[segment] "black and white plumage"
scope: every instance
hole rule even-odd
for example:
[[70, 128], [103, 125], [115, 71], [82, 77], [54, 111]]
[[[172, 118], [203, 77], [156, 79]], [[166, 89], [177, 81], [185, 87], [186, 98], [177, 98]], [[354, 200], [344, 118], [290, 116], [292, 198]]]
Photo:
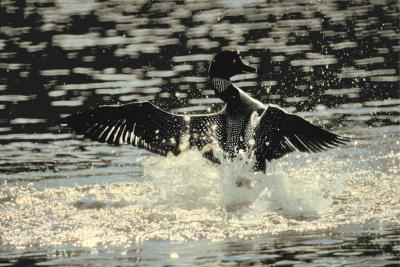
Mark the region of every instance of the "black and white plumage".
[[245, 72], [254, 72], [255, 69], [245, 64], [237, 52], [222, 52], [214, 57], [209, 72], [212, 86], [217, 96], [221, 98], [226, 104], [220, 112], [212, 114], [186, 116], [166, 112], [147, 101], [143, 102], [136, 102], [118, 106], [103, 106], [66, 117], [61, 121], [72, 127], [76, 132], [92, 140], [115, 145], [129, 144], [141, 148], [163, 155], [171, 152], [176, 155], [184, 150], [194, 147], [204, 151], [209, 159], [213, 159], [210, 149], [213, 143], [219, 145], [228, 157], [235, 157], [240, 150], [251, 151], [255, 158], [254, 169], [265, 171], [267, 162], [281, 157], [286, 154], [294, 151], [309, 152], [319, 152], [345, 143], [348, 139], [329, 132], [308, 122], [299, 116], [287, 113], [275, 105], [266, 105], [248, 95], [229, 81], [232, 76]]
[[231, 86], [232, 82], [228, 80], [219, 78], [213, 78], [211, 81], [212, 86], [215, 91], [219, 93], [221, 93], [225, 91]]
[[[221, 135], [218, 131], [223, 124], [220, 113], [192, 116], [177, 115], [165, 111], [155, 106], [147, 101], [142, 102], [136, 102], [118, 106], [103, 106], [87, 111], [69, 116], [63, 119], [62, 122], [67, 124], [73, 128], [77, 134], [82, 135], [92, 140], [113, 145], [121, 145], [128, 144], [154, 152], [165, 156], [169, 151], [176, 155], [180, 153], [184, 148], [195, 146], [201, 149], [212, 140], [212, 137], [217, 137]], [[187, 145], [181, 140], [186, 138]]]

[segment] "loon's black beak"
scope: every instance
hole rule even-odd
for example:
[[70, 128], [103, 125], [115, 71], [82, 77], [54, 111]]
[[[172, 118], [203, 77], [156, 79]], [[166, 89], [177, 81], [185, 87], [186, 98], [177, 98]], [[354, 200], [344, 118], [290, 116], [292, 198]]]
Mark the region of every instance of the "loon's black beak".
[[257, 70], [254, 68], [250, 66], [243, 62], [241, 64], [241, 69], [242, 73], [256, 73]]

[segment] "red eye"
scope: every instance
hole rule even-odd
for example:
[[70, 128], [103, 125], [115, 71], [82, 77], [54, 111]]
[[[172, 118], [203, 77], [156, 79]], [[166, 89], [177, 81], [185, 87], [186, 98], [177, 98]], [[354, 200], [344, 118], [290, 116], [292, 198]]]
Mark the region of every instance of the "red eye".
[[237, 60], [236, 59], [232, 59], [231, 64], [236, 64]]

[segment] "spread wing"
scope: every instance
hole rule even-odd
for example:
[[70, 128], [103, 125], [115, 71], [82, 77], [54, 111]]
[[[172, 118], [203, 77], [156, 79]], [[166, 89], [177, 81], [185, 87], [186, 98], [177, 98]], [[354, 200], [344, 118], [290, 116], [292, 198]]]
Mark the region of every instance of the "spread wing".
[[[181, 142], [189, 142], [189, 146], [196, 146], [200, 148], [211, 141], [211, 134], [208, 130], [211, 126], [220, 122], [218, 113], [214, 114], [199, 116], [185, 116], [173, 114], [165, 111], [155, 106], [147, 101], [142, 102], [137, 102], [116, 106], [103, 106], [87, 111], [75, 114], [62, 119], [61, 123], [67, 124], [74, 129], [77, 134], [82, 135], [94, 141], [116, 145], [128, 144], [160, 154], [165, 155], [169, 152], [179, 155], [180, 149]], [[182, 137], [187, 133], [190, 140], [183, 140]]]
[[259, 123], [255, 130], [255, 132], [257, 147], [261, 148], [258, 154], [269, 161], [279, 158], [286, 154], [294, 151], [309, 152], [318, 152], [344, 144], [350, 140], [348, 139], [327, 131], [310, 123], [297, 115], [289, 114], [277, 107], [269, 106], [261, 116]]

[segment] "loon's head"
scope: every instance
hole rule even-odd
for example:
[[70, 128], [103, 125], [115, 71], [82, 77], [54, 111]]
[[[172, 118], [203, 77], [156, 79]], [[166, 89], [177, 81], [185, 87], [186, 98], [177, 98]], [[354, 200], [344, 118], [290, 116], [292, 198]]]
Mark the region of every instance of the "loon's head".
[[216, 55], [213, 59], [210, 66], [209, 73], [210, 78], [212, 86], [217, 96], [218, 96], [226, 102], [227, 102], [229, 98], [233, 98], [238, 93], [229, 89], [232, 83], [230, 80], [234, 75], [250, 72], [256, 72], [256, 69], [244, 63], [241, 58], [238, 52], [234, 51], [225, 51]]
[[209, 70], [209, 75], [211, 79], [216, 78], [227, 80], [229, 81], [231, 77], [236, 76], [234, 75], [251, 72], [256, 72], [256, 69], [244, 63], [240, 56], [238, 52], [234, 51], [223, 51], [215, 56], [212, 61]]

